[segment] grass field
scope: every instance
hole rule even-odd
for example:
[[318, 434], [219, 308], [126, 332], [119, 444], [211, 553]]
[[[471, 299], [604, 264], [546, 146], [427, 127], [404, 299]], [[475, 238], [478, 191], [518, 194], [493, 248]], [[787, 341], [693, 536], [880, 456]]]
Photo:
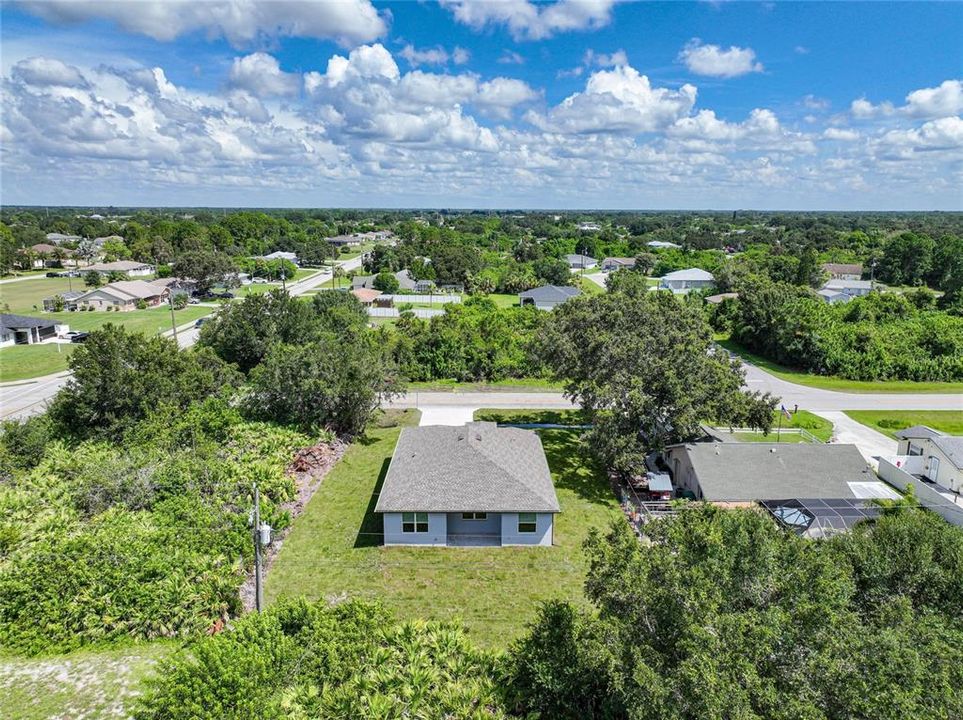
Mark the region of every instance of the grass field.
[[438, 392], [469, 392], [492, 391], [519, 392], [523, 391], [540, 392], [562, 392], [562, 384], [543, 378], [513, 378], [491, 382], [461, 382], [453, 380], [422, 381], [409, 383], [409, 391]]
[[[67, 324], [73, 331], [90, 331], [108, 323], [119, 324], [129, 331], [147, 334], [154, 334], [170, 330], [171, 326], [170, 310], [167, 306], [126, 312], [108, 312], [104, 311], [45, 313], [41, 316]], [[0, 382], [32, 378], [66, 370], [70, 353], [75, 345], [62, 345], [60, 354], [55, 344], [19, 345], [0, 349]], [[176, 322], [178, 326], [191, 322], [212, 312], [214, 308], [202, 306], [189, 306], [175, 313]]]
[[534, 423], [572, 425], [583, 425], [589, 422], [587, 415], [583, 410], [543, 410], [521, 409], [497, 409], [481, 408], [473, 412], [473, 419], [479, 421], [488, 421], [506, 423]]
[[748, 351], [733, 341], [725, 338], [717, 338], [716, 343], [780, 379], [805, 386], [840, 392], [865, 393], [963, 393], [963, 383], [939, 382], [889, 381], [855, 381], [833, 376], [825, 376], [815, 375], [785, 367]]
[[[283, 594], [333, 599], [351, 596], [380, 600], [400, 618], [461, 618], [472, 636], [484, 646], [504, 647], [524, 630], [525, 624], [533, 618], [538, 603], [556, 597], [584, 603], [582, 589], [586, 568], [581, 545], [591, 527], [604, 528], [621, 513], [604, 476], [591, 466], [578, 441], [578, 431], [556, 430], [540, 432], [562, 509], [556, 520], [554, 547], [508, 548], [433, 548], [381, 547], [381, 519], [373, 513], [379, 489], [401, 430], [400, 426], [370, 430], [367, 437], [356, 442], [328, 475], [287, 538], [266, 580], [266, 596], [270, 602]], [[407, 413], [407, 422], [416, 423], [417, 413]]]
[[5, 305], [9, 307], [9, 312], [16, 314], [30, 314], [42, 311], [42, 299], [47, 297], [68, 291], [71, 286], [77, 291], [87, 290], [82, 278], [48, 278], [41, 276], [34, 279], [0, 284], [0, 307]]
[[898, 430], [917, 425], [925, 425], [939, 431], [954, 435], [963, 435], [963, 408], [958, 411], [846, 411], [846, 415], [860, 423], [893, 438]]
[[167, 642], [153, 642], [120, 649], [75, 652], [68, 655], [34, 658], [0, 655], [0, 717], [12, 720], [47, 720], [51, 718], [82, 718], [86, 720], [101, 720], [107, 718], [125, 718], [130, 716], [134, 699], [141, 691], [143, 681], [150, 674], [156, 663], [171, 653], [176, 646]]

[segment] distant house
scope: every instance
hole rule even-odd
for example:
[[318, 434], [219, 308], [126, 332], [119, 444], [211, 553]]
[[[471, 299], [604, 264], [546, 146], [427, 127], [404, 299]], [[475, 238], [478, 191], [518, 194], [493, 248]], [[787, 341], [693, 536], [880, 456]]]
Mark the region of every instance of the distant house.
[[140, 277], [155, 274], [156, 268], [151, 264], [124, 260], [106, 263], [96, 263], [82, 269], [85, 271], [94, 271], [105, 275], [115, 272], [120, 272], [133, 277]]
[[349, 235], [342, 235], [324, 238], [327, 242], [337, 247], [347, 247], [356, 246], [361, 244], [366, 240], [363, 236], [356, 234]]
[[842, 292], [825, 288], [816, 291], [816, 294], [819, 298], [830, 304], [844, 303], [849, 302], [852, 298], [852, 296]]
[[147, 282], [157, 287], [169, 289], [172, 295], [177, 295], [181, 294], [192, 295], [196, 292], [197, 286], [195, 281], [189, 278], [169, 277], [164, 278], [158, 278]]
[[822, 270], [829, 274], [830, 278], [834, 280], [860, 280], [863, 272], [863, 266], [860, 264], [823, 263]]
[[167, 301], [171, 291], [166, 287], [160, 286], [140, 280], [130, 280], [110, 283], [100, 288], [92, 289], [74, 300], [77, 307], [100, 309], [117, 309], [123, 311], [135, 310], [140, 301], [150, 306], [155, 306]]
[[363, 305], [367, 307], [372, 305], [376, 300], [382, 296], [381, 292], [377, 290], [365, 288], [355, 288], [349, 292]]
[[579, 231], [588, 232], [593, 232], [598, 231], [602, 228], [598, 223], [592, 222], [582, 222], [577, 225]]
[[532, 305], [541, 310], [551, 310], [558, 305], [580, 294], [579, 289], [572, 286], [565, 286], [545, 285], [519, 294], [519, 302], [520, 306]]
[[38, 243], [19, 251], [22, 254], [31, 253], [35, 256], [31, 263], [34, 268], [42, 268], [54, 265], [55, 261], [54, 256], [56, 252], [65, 258], [72, 255], [72, 251], [53, 245], [46, 243]]
[[894, 433], [898, 440], [898, 456], [922, 457], [921, 475], [931, 481], [958, 493], [963, 492], [963, 436], [951, 436], [926, 426], [914, 426]]
[[581, 270], [594, 268], [598, 263], [597, 259], [585, 255], [577, 254], [568, 254], [563, 258], [571, 270]]
[[[435, 289], [435, 283], [431, 280], [415, 280], [412, 276], [409, 270], [406, 269], [393, 273], [394, 277], [398, 280], [400, 290], [420, 293], [425, 292], [430, 292]], [[363, 276], [355, 276], [352, 280], [352, 288], [372, 288], [376, 275], [367, 275]]]
[[56, 337], [62, 325], [52, 320], [12, 314], [0, 314], [0, 347], [18, 345], [35, 344]]
[[816, 293], [829, 302], [838, 302], [843, 300], [838, 299], [839, 294], [847, 295], [850, 298], [868, 295], [874, 289], [872, 281], [854, 280], [830, 280]]
[[293, 252], [276, 251], [269, 254], [261, 256], [254, 256], [255, 259], [270, 261], [275, 260], [287, 260], [298, 266], [299, 262], [297, 254]]
[[600, 269], [604, 272], [614, 272], [620, 269], [631, 269], [635, 267], [636, 263], [636, 258], [620, 257], [608, 257], [603, 259], [600, 265]]
[[60, 245], [66, 242], [77, 243], [83, 239], [80, 236], [63, 234], [52, 232], [46, 234], [46, 239], [48, 243], [55, 245]]
[[534, 545], [551, 546], [554, 538], [554, 517], [560, 510], [547, 461], [538, 435], [530, 430], [498, 427], [495, 423], [475, 422], [460, 426], [423, 426], [403, 429], [395, 449], [374, 511], [384, 516], [384, 545], [483, 546]]
[[655, 249], [680, 249], [681, 245], [666, 241], [650, 241], [646, 243], [648, 247]]
[[659, 288], [670, 290], [674, 293], [687, 293], [693, 290], [699, 290], [712, 287], [715, 282], [713, 275], [705, 270], [694, 268], [690, 268], [668, 273], [660, 279]]
[[48, 312], [52, 312], [57, 310], [58, 298], [63, 300], [63, 310], [75, 310], [77, 306], [76, 300], [84, 295], [85, 291], [67, 291], [43, 298], [42, 302], [44, 310]]
[[98, 237], [92, 241], [95, 247], [99, 249], [103, 247], [107, 242], [111, 242], [124, 243], [125, 239], [121, 236], [115, 234], [115, 235], [104, 236]]

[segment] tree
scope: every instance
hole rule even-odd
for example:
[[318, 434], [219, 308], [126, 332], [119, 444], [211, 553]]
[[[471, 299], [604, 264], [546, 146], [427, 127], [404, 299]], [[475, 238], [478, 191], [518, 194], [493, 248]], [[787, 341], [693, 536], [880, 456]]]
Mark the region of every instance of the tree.
[[963, 237], [948, 235], [944, 235], [936, 243], [932, 268], [927, 278], [930, 285], [951, 295], [957, 294], [963, 291]]
[[332, 271], [332, 280], [336, 282], [339, 289], [341, 285], [341, 281], [345, 276], [345, 272], [344, 268], [340, 265], [336, 265]]
[[312, 429], [326, 427], [341, 435], [352, 437], [362, 432], [381, 403], [403, 392], [404, 383], [384, 344], [367, 335], [359, 335], [352, 341], [326, 332], [313, 342], [299, 345], [281, 344], [273, 345], [262, 363], [253, 369], [250, 375], [250, 391], [243, 404], [251, 416]]
[[310, 305], [295, 298], [281, 290], [274, 290], [267, 293], [247, 295], [243, 301], [227, 304], [209, 321], [202, 326], [198, 343], [202, 346], [211, 348], [218, 357], [237, 366], [242, 372], [247, 373], [263, 360], [274, 343], [302, 344], [314, 340], [321, 328], [317, 315]]
[[392, 294], [397, 293], [400, 287], [399, 280], [390, 271], [384, 270], [375, 276], [372, 285], [374, 288], [388, 294]]
[[536, 278], [544, 283], [558, 286], [571, 284], [572, 280], [572, 275], [567, 264], [563, 260], [552, 258], [541, 258], [533, 262], [532, 267]]
[[16, 246], [13, 234], [8, 226], [0, 221], [0, 275], [7, 274], [13, 268], [16, 261]]
[[84, 274], [83, 279], [85, 286], [92, 288], [96, 288], [100, 287], [105, 283], [102, 274], [94, 270], [90, 270]]
[[620, 519], [605, 536], [594, 530], [585, 546], [590, 566], [585, 588], [595, 612], [590, 613], [555, 603], [542, 608], [528, 635], [513, 646], [509, 659], [507, 683], [516, 714], [563, 719], [634, 718], [641, 720], [686, 720], [692, 718], [864, 718], [956, 717], [963, 713], [963, 632], [954, 600], [963, 590], [963, 531], [924, 511], [903, 508], [827, 541], [809, 541], [781, 528], [761, 513], [700, 505], [646, 525], [647, 542], [642, 544]]
[[351, 337], [364, 332], [368, 321], [368, 315], [363, 305], [351, 293], [331, 292], [321, 292], [315, 294], [311, 302], [311, 307], [317, 316], [320, 323], [321, 330], [333, 333], [340, 336]]
[[930, 237], [910, 232], [904, 232], [890, 239], [885, 246], [879, 269], [879, 279], [891, 285], [920, 285], [931, 272], [933, 265], [933, 255], [936, 243]]
[[650, 274], [656, 265], [658, 258], [653, 252], [642, 252], [636, 256], [634, 270], [646, 275]]
[[183, 254], [176, 259], [172, 266], [173, 274], [178, 277], [191, 279], [195, 281], [198, 292], [202, 294], [209, 292], [214, 285], [222, 285], [226, 287], [234, 287], [238, 284], [236, 267], [232, 259], [224, 254], [211, 251], [194, 251]]
[[670, 443], [688, 440], [698, 435], [701, 423], [708, 421], [756, 427], [767, 431], [771, 426], [775, 398], [742, 390], [744, 375], [739, 362], [723, 352], [713, 352], [711, 331], [698, 304], [681, 302], [669, 293], [648, 293], [643, 276], [632, 273], [615, 273], [625, 276], [623, 287], [602, 295], [576, 299], [555, 308], [539, 335], [536, 348], [556, 379], [564, 382], [567, 396], [579, 403], [591, 415], [593, 427], [586, 436], [594, 453], [605, 466], [628, 474], [643, 471], [645, 455]]
[[82, 437], [97, 436], [116, 437], [159, 406], [187, 407], [191, 402], [205, 398], [237, 384], [237, 373], [209, 351], [181, 352], [173, 341], [164, 337], [128, 333], [123, 327], [107, 324], [102, 328], [91, 332], [86, 342], [73, 353], [69, 361], [72, 377], [64, 388], [56, 395], [49, 412], [64, 434]]

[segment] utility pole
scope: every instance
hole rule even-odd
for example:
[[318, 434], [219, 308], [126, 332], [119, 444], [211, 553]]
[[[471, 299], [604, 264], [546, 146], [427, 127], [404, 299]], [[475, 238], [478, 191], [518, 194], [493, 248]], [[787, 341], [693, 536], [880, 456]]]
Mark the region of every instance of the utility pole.
[[254, 497], [253, 534], [255, 558], [255, 605], [257, 612], [261, 612], [263, 604], [261, 553], [261, 530], [259, 500], [259, 490], [256, 482], [253, 487]]
[[176, 323], [173, 302], [173, 293], [169, 291], [169, 306], [171, 315], [172, 331], [173, 338], [176, 345], [178, 342]]

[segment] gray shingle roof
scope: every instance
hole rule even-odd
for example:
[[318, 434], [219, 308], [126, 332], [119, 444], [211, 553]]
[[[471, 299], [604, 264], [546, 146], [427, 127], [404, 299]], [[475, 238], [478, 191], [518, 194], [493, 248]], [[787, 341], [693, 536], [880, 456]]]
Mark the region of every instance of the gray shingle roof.
[[562, 286], [547, 285], [529, 290], [519, 294], [519, 298], [530, 298], [537, 302], [563, 302], [569, 298], [580, 294], [579, 289], [572, 286]]
[[932, 443], [942, 451], [956, 468], [963, 469], [963, 437], [959, 436], [940, 435], [932, 439]]
[[495, 423], [476, 422], [460, 426], [428, 426], [403, 429], [396, 447], [375, 510], [379, 512], [559, 512], [560, 509], [540, 439], [533, 431], [514, 428], [498, 428]]
[[49, 319], [36, 318], [13, 314], [0, 314], [0, 327], [7, 329], [16, 329], [54, 326], [56, 321]]
[[930, 439], [940, 436], [942, 433], [924, 425], [915, 425], [896, 432], [895, 436], [900, 439]]
[[793, 498], [847, 498], [856, 497], [848, 483], [878, 481], [855, 445], [849, 444], [753, 443], [703, 443], [686, 445], [687, 450], [705, 500], [717, 501], [771, 500]]

